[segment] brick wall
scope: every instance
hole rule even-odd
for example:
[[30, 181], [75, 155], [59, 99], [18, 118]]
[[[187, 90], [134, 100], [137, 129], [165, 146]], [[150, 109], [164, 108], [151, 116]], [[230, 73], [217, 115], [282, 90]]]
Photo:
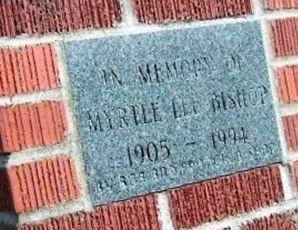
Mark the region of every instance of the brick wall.
[[[287, 230], [298, 229], [298, 58], [298, 0], [87, 0], [0, 0], [0, 176], [0, 229], [38, 230], [69, 229], [81, 230], [106, 229], [164, 230], [183, 229], [236, 229], [251, 230], [258, 229]], [[63, 47], [65, 41], [139, 33], [146, 33], [186, 27], [196, 27], [257, 20], [261, 23], [272, 89], [283, 151], [283, 162], [232, 174], [156, 193], [95, 207], [91, 206], [82, 159], [79, 147], [71, 94]]]

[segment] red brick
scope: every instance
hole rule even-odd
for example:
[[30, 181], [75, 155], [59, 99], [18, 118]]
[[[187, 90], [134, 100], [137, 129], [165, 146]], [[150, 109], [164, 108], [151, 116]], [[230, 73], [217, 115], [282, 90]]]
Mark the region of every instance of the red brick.
[[67, 126], [64, 108], [62, 102], [49, 101], [36, 104], [25, 104], [14, 107], [4, 107], [0, 108], [0, 151], [2, 154], [6, 154], [17, 151], [39, 146], [53, 145], [64, 140], [66, 134]]
[[281, 103], [290, 103], [297, 102], [298, 100], [298, 68], [297, 64], [292, 66], [287, 66], [280, 68], [276, 69], [276, 74], [278, 82], [278, 88], [279, 96]]
[[188, 20], [196, 20], [194, 19], [203, 20], [230, 17], [232, 17], [244, 15], [251, 14], [252, 10], [251, 4], [250, 0], [162, 0], [164, 1], [156, 0], [134, 0], [135, 7], [137, 16], [140, 22], [151, 23], [171, 21]]
[[65, 32], [74, 31], [87, 28], [93, 28], [110, 27], [117, 22], [120, 21], [120, 6], [117, 0], [46, 0], [6, 0], [4, 1], [0, 1], [0, 36], [15, 36], [25, 33], [30, 35], [37, 34], [41, 34], [55, 32]]
[[56, 55], [54, 48], [49, 44], [44, 44], [42, 45], [38, 45], [15, 49], [6, 49], [0, 50], [0, 96], [8, 95], [12, 95], [31, 92], [56, 88], [60, 86], [57, 64]]
[[188, 186], [172, 191], [168, 195], [172, 217], [176, 228], [188, 228], [196, 226], [206, 222], [210, 222], [215, 220], [219, 220], [229, 216], [252, 211], [253, 210], [261, 207], [268, 206], [283, 199], [283, 192], [281, 179], [278, 165], [260, 168], [215, 179]]
[[61, 217], [54, 219], [50, 219], [40, 223], [36, 223], [29, 225], [24, 225], [18, 228], [18, 230], [53, 230], [51, 229], [76, 230], [158, 230], [160, 229], [157, 216], [156, 207], [156, 202], [154, 196], [147, 196], [125, 201], [123, 201], [110, 205], [95, 208], [92, 212], [82, 212]]
[[283, 117], [283, 123], [284, 127], [285, 135], [287, 146], [290, 151], [297, 151], [298, 149], [298, 115], [290, 115], [292, 116], [287, 116]]
[[293, 182], [296, 192], [298, 192], [298, 161], [297, 161], [293, 163], [291, 167], [292, 176], [293, 180], [294, 184]]
[[286, 19], [279, 19], [271, 22], [272, 32], [272, 38], [273, 48], [275, 51], [275, 55], [279, 57], [293, 55], [297, 55], [298, 53], [298, 18], [288, 18]]
[[273, 10], [284, 9], [298, 8], [298, 0], [265, 0], [265, 8], [269, 10]]
[[21, 213], [38, 209], [38, 208], [74, 199], [79, 196], [79, 189], [73, 162], [68, 156], [61, 156], [51, 159], [27, 163], [21, 165], [10, 167], [1, 171], [1, 182], [5, 184], [1, 184], [2, 187], [7, 186], [7, 188], [4, 193], [0, 193], [1, 211], [13, 211], [17, 213]]
[[292, 230], [298, 230], [298, 226], [297, 217], [298, 219], [297, 212], [298, 214], [297, 209], [296, 211], [279, 214], [273, 214], [269, 217], [260, 218], [253, 221], [252, 222], [242, 226], [241, 229], [242, 230]]

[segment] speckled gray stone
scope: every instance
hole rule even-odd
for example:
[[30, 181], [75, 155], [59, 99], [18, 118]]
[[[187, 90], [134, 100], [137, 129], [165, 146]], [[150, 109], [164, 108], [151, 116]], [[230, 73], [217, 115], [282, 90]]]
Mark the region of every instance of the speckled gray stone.
[[89, 190], [94, 205], [101, 204], [175, 187], [185, 184], [204, 180], [281, 161], [281, 151], [260, 29], [260, 25], [255, 22], [158, 32], [147, 34], [101, 38], [94, 40], [67, 42], [65, 47], [74, 103], [74, 107], [81, 146], [84, 158]]

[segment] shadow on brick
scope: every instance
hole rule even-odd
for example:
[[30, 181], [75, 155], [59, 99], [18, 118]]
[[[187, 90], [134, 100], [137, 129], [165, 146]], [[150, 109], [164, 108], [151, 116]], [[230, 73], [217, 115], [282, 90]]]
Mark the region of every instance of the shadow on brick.
[[15, 212], [14, 201], [12, 193], [12, 183], [13, 183], [9, 178], [8, 172], [6, 168], [6, 167], [9, 157], [8, 153], [0, 153], [0, 229], [7, 230], [14, 229], [18, 222], [18, 216]]

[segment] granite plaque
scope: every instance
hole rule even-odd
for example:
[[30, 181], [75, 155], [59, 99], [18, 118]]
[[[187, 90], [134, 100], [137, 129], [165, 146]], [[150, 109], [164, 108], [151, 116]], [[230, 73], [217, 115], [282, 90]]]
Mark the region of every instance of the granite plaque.
[[234, 24], [158, 32], [126, 36], [102, 38], [84, 41], [73, 41], [65, 44], [67, 60], [74, 102], [74, 107], [81, 146], [84, 158], [89, 189], [94, 206], [100, 204], [167, 189], [224, 175], [281, 161], [281, 151], [264, 51], [259, 22]]

